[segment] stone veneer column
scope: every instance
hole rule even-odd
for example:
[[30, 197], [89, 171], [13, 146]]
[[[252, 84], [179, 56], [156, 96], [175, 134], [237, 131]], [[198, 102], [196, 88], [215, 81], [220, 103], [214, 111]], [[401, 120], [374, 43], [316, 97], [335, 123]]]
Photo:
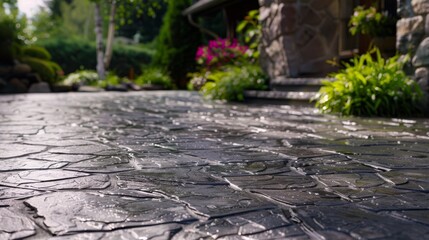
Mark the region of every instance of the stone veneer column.
[[261, 63], [272, 79], [279, 77], [322, 76], [333, 70], [332, 66], [325, 62], [338, 56], [339, 25], [339, 0], [259, 0], [260, 6], [260, 16], [263, 32], [263, 37], [261, 47]]
[[399, 53], [404, 55], [407, 54], [411, 54], [412, 60], [412, 66], [410, 74], [414, 74], [417, 81], [424, 91], [429, 92], [429, 13], [429, 0], [398, 0], [398, 13], [401, 18], [397, 24], [397, 48]]

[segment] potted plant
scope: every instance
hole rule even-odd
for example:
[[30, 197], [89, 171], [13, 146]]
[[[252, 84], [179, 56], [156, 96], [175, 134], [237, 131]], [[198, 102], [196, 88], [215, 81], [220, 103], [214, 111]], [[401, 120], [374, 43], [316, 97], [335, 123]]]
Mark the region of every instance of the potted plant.
[[387, 55], [395, 53], [396, 45], [396, 23], [397, 19], [386, 12], [379, 12], [375, 6], [367, 8], [359, 6], [354, 9], [354, 13], [349, 22], [350, 30], [349, 28], [351, 34], [354, 35], [358, 34], [371, 36], [372, 40], [371, 47], [375, 47], [379, 48], [382, 53]]

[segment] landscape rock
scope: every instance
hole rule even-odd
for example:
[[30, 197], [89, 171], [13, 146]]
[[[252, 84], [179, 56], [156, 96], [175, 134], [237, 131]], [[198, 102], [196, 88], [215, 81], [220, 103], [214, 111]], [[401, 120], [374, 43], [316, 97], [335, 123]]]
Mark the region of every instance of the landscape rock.
[[39, 83], [33, 83], [30, 87], [28, 91], [28, 93], [49, 93], [51, 92], [49, 84], [45, 82], [41, 82]]
[[423, 91], [429, 91], [429, 69], [425, 67], [421, 67], [421, 68], [416, 69], [415, 74], [415, 79], [416, 81], [419, 85]]
[[8, 81], [9, 94], [10, 93], [24, 93], [28, 92], [28, 81], [22, 80], [24, 79], [13, 78]]
[[19, 76], [25, 75], [31, 73], [32, 70], [30, 66], [26, 64], [15, 64], [15, 65], [12, 70], [12, 73]]
[[429, 37], [423, 40], [418, 47], [415, 55], [412, 61], [414, 67], [416, 67], [429, 66]]
[[429, 1], [425, 0], [412, 0], [411, 2], [413, 9], [414, 13], [417, 14], [425, 14], [429, 13]]
[[400, 19], [397, 23], [397, 37], [401, 38], [402, 37], [406, 35], [415, 34], [424, 34], [425, 26], [425, 22], [423, 17], [421, 16], [415, 16], [415, 17]]
[[104, 91], [104, 89], [96, 87], [90, 86], [79, 86], [77, 91], [82, 92], [100, 92]]

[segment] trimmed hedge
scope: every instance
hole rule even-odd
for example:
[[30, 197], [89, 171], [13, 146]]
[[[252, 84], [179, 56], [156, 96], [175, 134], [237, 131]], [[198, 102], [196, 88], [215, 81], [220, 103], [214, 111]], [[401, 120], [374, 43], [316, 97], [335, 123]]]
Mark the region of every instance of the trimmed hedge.
[[51, 55], [45, 48], [37, 46], [24, 46], [22, 49], [22, 54], [25, 56], [32, 57], [44, 60], [50, 60], [52, 59]]
[[[52, 54], [52, 60], [58, 63], [63, 69], [66, 75], [81, 69], [95, 69], [96, 65], [96, 48], [94, 43], [81, 40], [56, 38], [58, 39], [51, 39], [39, 42], [37, 44], [47, 49]], [[152, 58], [151, 52], [143, 48], [136, 46], [121, 46], [115, 45], [113, 51], [113, 55], [109, 70], [114, 72], [120, 76], [128, 76], [130, 70], [133, 68], [136, 73], [140, 74], [141, 65], [146, 65], [150, 63]]]
[[52, 84], [58, 83], [60, 81], [60, 77], [59, 73], [63, 71], [62, 70], [60, 66], [54, 62], [47, 60], [42, 59], [33, 57], [29, 57], [26, 56], [19, 59], [24, 63], [29, 65], [33, 71], [38, 73], [42, 80]]

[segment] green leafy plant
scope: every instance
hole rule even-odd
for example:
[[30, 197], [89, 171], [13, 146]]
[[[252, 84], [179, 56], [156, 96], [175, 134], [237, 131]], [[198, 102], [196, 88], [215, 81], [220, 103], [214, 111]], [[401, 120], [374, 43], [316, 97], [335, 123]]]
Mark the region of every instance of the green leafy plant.
[[226, 66], [222, 69], [211, 72], [207, 77], [207, 81], [201, 89], [200, 91], [207, 97], [213, 99], [217, 99], [231, 101], [244, 101], [244, 90], [263, 90], [267, 88], [267, 77], [262, 71], [260, 67], [256, 65], [248, 64], [249, 65], [238, 66], [230, 65]]
[[144, 70], [142, 75], [138, 77], [135, 81], [136, 84], [141, 85], [149, 84], [162, 86], [166, 89], [170, 89], [174, 87], [173, 86], [171, 78], [166, 71], [158, 67], [151, 67]]
[[324, 81], [324, 85], [320, 90], [316, 99], [316, 105], [323, 113], [339, 113], [343, 115], [386, 116], [408, 116], [420, 112], [420, 106], [422, 98], [422, 92], [418, 85], [412, 80], [407, 77], [403, 70], [403, 62], [399, 61], [398, 56], [387, 59], [382, 58], [379, 49], [374, 49], [363, 55], [352, 59], [350, 63], [345, 63], [346, 68], [337, 73], [331, 74], [335, 81]]
[[105, 80], [104, 80], [100, 86], [101, 87], [113, 86], [117, 86], [121, 84], [127, 80], [123, 78], [121, 78], [115, 74], [111, 72], [109, 72]]
[[354, 9], [354, 13], [351, 18], [349, 22], [350, 29], [349, 30], [352, 35], [360, 34], [374, 36], [372, 37], [377, 37], [394, 36], [396, 27], [396, 19], [387, 15], [387, 13], [378, 12], [374, 6], [372, 7], [366, 8], [362, 6], [359, 6]]
[[262, 27], [259, 20], [259, 10], [251, 10], [245, 18], [245, 19], [240, 22], [237, 27], [237, 32], [241, 34], [241, 39], [244, 43], [248, 45], [247, 53], [253, 60], [258, 60], [260, 54], [258, 49], [262, 38]]
[[98, 76], [97, 72], [90, 70], [81, 70], [70, 74], [66, 76], [66, 77], [63, 81], [64, 84], [69, 85], [86, 85], [95, 86], [99, 85], [101, 81]]

